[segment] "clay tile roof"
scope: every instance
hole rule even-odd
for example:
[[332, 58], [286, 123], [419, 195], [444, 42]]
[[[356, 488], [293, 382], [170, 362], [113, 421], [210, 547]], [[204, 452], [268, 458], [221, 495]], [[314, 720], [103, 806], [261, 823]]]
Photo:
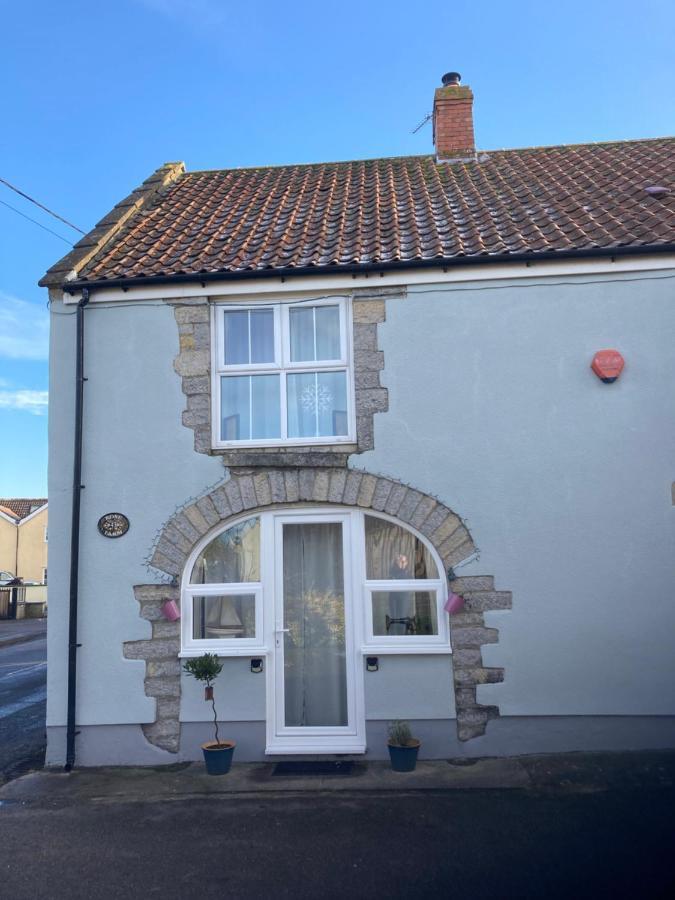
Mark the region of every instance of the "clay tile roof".
[[[263, 168], [187, 172], [178, 164], [167, 164], [148, 180], [131, 197], [145, 196], [138, 209], [91, 253], [96, 240], [82, 239], [87, 260], [79, 267], [76, 259], [53, 268], [63, 284], [66, 268], [79, 283], [181, 276], [244, 276], [292, 270], [338, 270], [342, 267], [440, 264], [546, 254], [675, 247], [675, 137], [648, 140], [479, 152], [475, 161], [448, 164], [423, 156]], [[95, 230], [100, 236], [115, 218], [112, 213]], [[651, 194], [644, 189], [657, 184], [671, 192]]]
[[48, 502], [46, 498], [35, 499], [29, 498], [13, 498], [9, 499], [0, 499], [0, 507], [4, 507], [3, 511], [13, 515], [21, 521], [37, 509], [43, 506]]

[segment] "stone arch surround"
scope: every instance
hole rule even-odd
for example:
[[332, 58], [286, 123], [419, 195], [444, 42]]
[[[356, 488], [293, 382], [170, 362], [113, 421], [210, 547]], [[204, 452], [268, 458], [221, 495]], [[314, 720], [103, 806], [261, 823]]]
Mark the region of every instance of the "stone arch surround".
[[[310, 504], [352, 506], [384, 512], [421, 532], [437, 550], [446, 570], [475, 552], [472, 537], [460, 517], [436, 498], [384, 476], [336, 467], [326, 468], [231, 470], [227, 481], [178, 511], [162, 528], [149, 564], [176, 580], [180, 578], [188, 558], [197, 542], [216, 526], [225, 526], [231, 518], [249, 510], [251, 514], [270, 507], [292, 504]], [[458, 737], [462, 742], [484, 734], [489, 720], [499, 715], [498, 707], [478, 704], [477, 685], [504, 681], [504, 669], [483, 666], [481, 646], [498, 641], [498, 629], [485, 627], [485, 611], [511, 609], [511, 592], [495, 590], [492, 576], [466, 576], [454, 580], [451, 587], [466, 598], [463, 611], [451, 617], [451, 640]], [[180, 741], [180, 623], [165, 620], [160, 609], [167, 598], [180, 602], [180, 587], [163, 584], [147, 584], [134, 586], [141, 617], [151, 622], [152, 638], [124, 643], [124, 656], [128, 659], [142, 659], [146, 662], [145, 693], [156, 700], [156, 720], [142, 726], [147, 741], [176, 754]]]

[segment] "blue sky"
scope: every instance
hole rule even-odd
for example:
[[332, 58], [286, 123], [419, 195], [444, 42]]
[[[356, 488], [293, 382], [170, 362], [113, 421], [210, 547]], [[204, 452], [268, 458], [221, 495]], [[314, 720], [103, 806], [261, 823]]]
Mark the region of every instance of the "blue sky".
[[[32, 0], [2, 4], [4, 40], [0, 63], [3, 97], [0, 175], [86, 230], [165, 160], [185, 160], [189, 170], [425, 153], [431, 150], [431, 126], [412, 136], [411, 129], [430, 111], [433, 91], [444, 71], [458, 70], [475, 91], [475, 138], [482, 149], [672, 135], [675, 106], [675, 6], [671, 0], [534, 2], [354, 2], [326, 3], [228, 2], [217, 0], [117, 0], [113, 3]], [[68, 249], [67, 244], [0, 205], [0, 496], [44, 495], [47, 471], [47, 294], [36, 286], [45, 269]], [[0, 185], [0, 198], [72, 241], [77, 235]]]

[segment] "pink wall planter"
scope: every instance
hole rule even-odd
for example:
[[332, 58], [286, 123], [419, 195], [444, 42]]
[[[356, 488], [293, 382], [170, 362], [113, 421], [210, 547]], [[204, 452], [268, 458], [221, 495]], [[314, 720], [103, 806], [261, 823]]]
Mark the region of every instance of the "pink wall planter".
[[162, 613], [167, 620], [174, 621], [180, 619], [180, 610], [178, 605], [175, 600], [167, 600], [162, 607]]
[[465, 601], [463, 597], [451, 591], [444, 605], [444, 609], [451, 615], [459, 612], [463, 609]]

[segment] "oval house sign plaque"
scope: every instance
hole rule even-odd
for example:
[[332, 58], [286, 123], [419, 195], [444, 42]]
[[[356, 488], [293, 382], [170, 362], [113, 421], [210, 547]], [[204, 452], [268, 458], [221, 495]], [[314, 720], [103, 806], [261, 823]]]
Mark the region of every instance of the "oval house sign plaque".
[[123, 536], [129, 530], [130, 524], [128, 518], [122, 513], [113, 512], [103, 515], [98, 522], [98, 530], [104, 536], [110, 538], [117, 538]]

